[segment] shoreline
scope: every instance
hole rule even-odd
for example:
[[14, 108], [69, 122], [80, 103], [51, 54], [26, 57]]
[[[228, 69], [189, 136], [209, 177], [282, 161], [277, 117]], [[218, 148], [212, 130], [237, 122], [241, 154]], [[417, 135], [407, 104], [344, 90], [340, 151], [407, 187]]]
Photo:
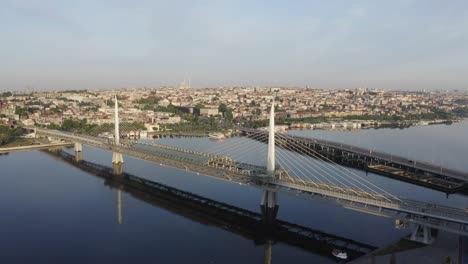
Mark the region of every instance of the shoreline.
[[328, 121], [317, 123], [292, 123], [289, 125], [283, 125], [283, 130], [286, 126], [290, 130], [301, 130], [306, 129], [319, 130], [350, 131], [354, 130], [371, 129], [396, 128], [402, 129], [417, 126], [446, 125], [450, 125], [456, 123], [463, 122], [467, 118], [462, 118], [458, 119], [449, 119], [445, 120], [441, 119], [433, 120], [425, 120], [403, 121], [395, 121], [397, 122], [389, 121], [365, 120], [342, 120]]

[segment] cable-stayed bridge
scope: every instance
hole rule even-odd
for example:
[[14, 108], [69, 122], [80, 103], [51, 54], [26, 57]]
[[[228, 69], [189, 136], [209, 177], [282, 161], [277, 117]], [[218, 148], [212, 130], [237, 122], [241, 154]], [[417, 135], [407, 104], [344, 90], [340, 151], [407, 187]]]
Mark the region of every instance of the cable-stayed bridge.
[[[278, 209], [277, 192], [311, 200], [316, 200], [363, 212], [397, 219], [399, 224], [414, 223], [418, 226], [412, 235], [412, 239], [427, 243], [431, 241], [430, 228], [436, 228], [468, 236], [468, 212], [463, 208], [456, 208], [398, 197], [347, 168], [338, 164], [313, 148], [309, 148], [301, 142], [286, 134], [274, 133], [274, 107], [271, 108], [269, 133], [249, 131], [249, 137], [244, 137], [230, 145], [224, 145], [218, 150], [204, 151], [162, 144], [151, 141], [137, 139], [139, 128], [127, 123], [120, 123], [117, 103], [116, 99], [114, 127], [108, 126], [95, 127], [85, 133], [79, 134], [40, 128], [35, 128], [37, 136], [45, 136], [74, 142], [77, 161], [82, 158], [82, 144], [88, 145], [113, 152], [112, 161], [116, 174], [122, 174], [123, 162], [123, 155], [158, 163], [159, 164], [240, 184], [252, 186], [264, 190], [261, 202], [264, 214], [271, 218], [275, 217]], [[267, 167], [244, 159], [253, 148], [258, 150], [259, 146], [251, 142], [269, 142], [263, 146]], [[317, 158], [311, 157], [312, 152]]]

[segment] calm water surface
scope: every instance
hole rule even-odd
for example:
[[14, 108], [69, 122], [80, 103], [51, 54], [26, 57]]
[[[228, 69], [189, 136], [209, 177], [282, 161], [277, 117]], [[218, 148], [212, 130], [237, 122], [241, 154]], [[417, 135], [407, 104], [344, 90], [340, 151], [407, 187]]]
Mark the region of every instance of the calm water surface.
[[[170, 263], [181, 262], [204, 263], [262, 263], [264, 258], [264, 246], [223, 229], [199, 223], [136, 199], [122, 192], [123, 222], [119, 225], [117, 217], [117, 191], [104, 185], [103, 180], [69, 165], [58, 159], [39, 151], [30, 151], [0, 156], [0, 251], [0, 263], [42, 262], [53, 263], [76, 263], [89, 262], [110, 263], [145, 262]], [[393, 129], [364, 130], [353, 132], [339, 132], [314, 130], [293, 131], [289, 133], [350, 143], [432, 162], [441, 163], [446, 166], [468, 171], [468, 121], [449, 126], [443, 125], [410, 128], [402, 130]], [[401, 230], [395, 229], [393, 220], [365, 214], [332, 206], [281, 195], [278, 218], [315, 229], [377, 246], [383, 246], [411, 232], [411, 229]], [[125, 170], [129, 173], [253, 211], [259, 211], [260, 190], [250, 187], [241, 186], [131, 158], [125, 157]], [[252, 163], [264, 164], [265, 148], [259, 143], [250, 140], [235, 138], [216, 143], [205, 138], [185, 138], [181, 139], [163, 138], [160, 143], [227, 154]], [[378, 176], [352, 170], [357, 174], [396, 195], [468, 208], [468, 198], [458, 195], [445, 196], [445, 194]], [[273, 247], [272, 257], [275, 263], [333, 263], [333, 260], [277, 242]], [[88, 147], [84, 147], [84, 159], [109, 166], [111, 158], [111, 153]]]

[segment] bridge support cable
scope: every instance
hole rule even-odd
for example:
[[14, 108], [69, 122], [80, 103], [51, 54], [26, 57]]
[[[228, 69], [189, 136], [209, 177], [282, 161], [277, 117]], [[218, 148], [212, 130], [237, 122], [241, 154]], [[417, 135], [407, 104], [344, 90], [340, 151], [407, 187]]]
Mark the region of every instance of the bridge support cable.
[[[195, 140], [191, 137], [187, 137], [181, 136], [183, 137], [170, 138], [160, 139], [160, 144], [170, 145], [173, 146], [192, 150], [197, 151], [209, 152], [207, 147], [206, 149], [206, 146], [208, 144], [204, 144], [203, 140], [207, 139], [205, 138], [195, 138]], [[151, 142], [153, 140], [147, 140], [147, 141]], [[201, 140], [198, 139], [203, 139]]]
[[[278, 158], [293, 161], [299, 165], [293, 165], [292, 162], [288, 163], [292, 166], [287, 168], [292, 172], [295, 177], [300, 177], [300, 173], [307, 179], [306, 186], [309, 184], [317, 184], [330, 190], [332, 190], [332, 187], [342, 189], [340, 184], [333, 181], [334, 177], [327, 177], [318, 171], [314, 167], [297, 157], [293, 155], [287, 154], [287, 150], [283, 149], [279, 149]], [[312, 176], [316, 180], [312, 180], [308, 175]], [[302, 168], [303, 170], [299, 169]], [[309, 172], [312, 171], [312, 173]]]
[[[281, 161], [278, 157], [277, 161], [279, 165], [290, 179], [294, 183], [296, 182], [292, 176], [290, 176], [290, 170], [288, 170], [287, 166], [284, 165], [283, 161]], [[304, 186], [305, 185], [305, 181], [301, 178], [300, 177], [296, 177], [294, 178], [298, 179], [303, 182]]]
[[[337, 188], [343, 191], [344, 191], [344, 189], [340, 187], [347, 187], [347, 185], [345, 184], [337, 178], [331, 173], [328, 172], [324, 170], [318, 166], [314, 166], [314, 165], [309, 159], [307, 164], [301, 156], [301, 155], [296, 154], [293, 152], [297, 152], [293, 148], [287, 147], [283, 145], [279, 145], [283, 150], [286, 156], [289, 151], [289, 155], [293, 157], [292, 159], [298, 161], [296, 160], [301, 160], [307, 167], [315, 172], [315, 174], [326, 180], [329, 184], [325, 183], [319, 180], [319, 182], [329, 189], [331, 189], [330, 183], [334, 185], [332, 187]], [[360, 194], [351, 188], [350, 190], [356, 193], [356, 194]], [[318, 180], [314, 175], [314, 173], [310, 174], [315, 177], [314, 178]], [[323, 173], [327, 175], [329, 177], [327, 177], [322, 174]], [[333, 182], [334, 179], [337, 182]], [[321, 173], [319, 171], [318, 171], [319, 170], [323, 172]], [[309, 180], [311, 179], [307, 177]], [[318, 170], [316, 170], [317, 167]]]
[[101, 133], [106, 132], [111, 132], [110, 129], [110, 125], [105, 124], [103, 125], [97, 125], [91, 128], [90, 130], [86, 131], [83, 133], [81, 134], [93, 137], [98, 137]]
[[[335, 184], [336, 186], [336, 182], [333, 182], [329, 180], [331, 179], [335, 179], [342, 185], [340, 186], [347, 187], [345, 186], [347, 185], [335, 178], [335, 175], [333, 175], [333, 172], [326, 171], [320, 167], [319, 166], [315, 166], [312, 160], [307, 160], [301, 155], [297, 154], [298, 150], [293, 147], [286, 146], [288, 145], [286, 144], [280, 144], [282, 140], [282, 139], [278, 138], [278, 143], [279, 147], [285, 149], [283, 150], [287, 150], [290, 156], [296, 157], [292, 160], [301, 160], [305, 165], [311, 169], [317, 174], [330, 183]], [[315, 169], [315, 167], [321, 171], [325, 174], [329, 176], [327, 177], [326, 177]]]
[[[112, 124], [107, 124], [99, 125], [95, 126], [89, 130], [84, 132], [85, 133], [80, 133], [80, 137], [81, 136], [94, 139], [100, 139], [105, 138], [109, 139], [109, 136], [112, 135], [114, 139], [114, 141], [116, 140], [115, 135], [115, 127], [116, 129], [115, 122]], [[119, 132], [119, 141], [122, 134], [132, 134], [137, 134], [142, 131], [141, 130], [141, 129], [127, 123], [120, 123], [119, 128], [117, 132]], [[131, 144], [130, 140], [126, 140], [126, 144]], [[103, 137], [104, 132], [105, 133], [107, 137]]]
[[[254, 148], [255, 150], [259, 150], [258, 146], [255, 145], [256, 144], [251, 144], [253, 140], [255, 143], [259, 143], [258, 142], [254, 140], [266, 140], [268, 136], [264, 135], [256, 135], [252, 138], [248, 138], [247, 136], [248, 142], [249, 144], [246, 145], [250, 145], [249, 149], [245, 150], [244, 151], [245, 154], [250, 149]], [[267, 150], [265, 144], [260, 144], [259, 146], [261, 146], [262, 154]], [[295, 182], [293, 178], [286, 170], [286, 175], [293, 181], [291, 182]], [[280, 161], [277, 158], [278, 164], [282, 167], [283, 167]], [[301, 178], [299, 178], [301, 181], [305, 183], [303, 179]], [[284, 166], [283, 170], [285, 168]]]
[[[376, 198], [375, 195], [377, 195], [380, 197], [382, 197], [388, 200], [385, 196], [383, 196], [376, 191], [369, 187], [359, 182], [361, 186], [362, 185], [366, 187], [366, 189], [372, 190], [373, 195], [371, 195], [371, 193], [365, 191], [361, 188], [357, 187], [362, 191], [362, 193], [358, 193], [356, 190], [352, 189], [349, 190], [352, 191], [357, 194], [362, 194], [369, 195], [372, 197]], [[322, 169], [320, 169], [324, 172], [328, 174], [331, 178], [336, 180], [340, 182], [341, 184], [341, 186], [347, 187], [347, 185], [340, 181], [335, 177], [326, 172]], [[290, 147], [289, 150], [296, 153], [299, 151]], [[344, 177], [341, 176], [341, 172], [337, 171], [339, 172], [338, 175], [339, 176], [342, 178]], [[337, 184], [329, 180], [327, 181], [333, 184]], [[279, 147], [286, 147], [283, 145], [287, 145], [288, 144], [284, 144]], [[319, 164], [323, 166], [324, 166], [323, 163], [317, 163]], [[264, 136], [264, 132], [259, 134], [263, 134]], [[302, 152], [304, 151], [300, 151], [298, 152]], [[344, 178], [345, 179], [347, 180], [347, 178]], [[335, 168], [334, 168], [335, 170], [337, 169]]]
[[[368, 193], [367, 192], [347, 179], [347, 178], [342, 176], [341, 173], [336, 174], [333, 170], [330, 169], [325, 166], [321, 162], [317, 162], [312, 159], [311, 159], [306, 160], [308, 161], [310, 165], [308, 166], [318, 173], [315, 169], [313, 169], [315, 163], [319, 164], [315, 167], [327, 175], [329, 177], [323, 177], [326, 179], [335, 179], [338, 183], [337, 187], [341, 185], [342, 186], [348, 188], [349, 188], [348, 185], [339, 180], [336, 176], [340, 177], [342, 179], [352, 185], [356, 188], [364, 193]], [[290, 147], [289, 147], [286, 141], [282, 141], [286, 143], [282, 146], [292, 152], [291, 154], [296, 155], [297, 159], [304, 159], [306, 158], [302, 155], [298, 155], [297, 152], [304, 154], [306, 154], [305, 153], [296, 147], [295, 148], [292, 144], [288, 144], [292, 146]], [[357, 194], [359, 194], [357, 191], [351, 188], [350, 190]], [[283, 139], [278, 138], [279, 142]], [[328, 181], [333, 184], [337, 184], [336, 183]], [[339, 189], [343, 190], [342, 188]]]
[[[292, 165], [292, 161], [286, 156], [281, 155], [283, 150], [279, 148], [276, 152], [277, 154], [277, 160], [279, 164], [282, 168], [287, 170], [287, 174], [289, 177], [290, 173], [296, 172], [290, 168], [295, 166], [293, 165]], [[300, 173], [307, 179], [309, 180], [308, 182], [313, 184], [317, 187], [319, 186], [316, 182], [309, 178], [306, 173], [299, 169]], [[307, 184], [299, 175], [295, 174], [293, 174], [294, 178], [296, 178], [300, 180], [304, 185], [308, 185]], [[323, 184], [320, 180], [313, 175], [314, 179], [318, 182]], [[303, 166], [299, 166], [301, 167], [305, 169]], [[286, 165], [288, 164], [292, 166]], [[290, 178], [292, 179], [291, 175]]]
[[[283, 148], [284, 146], [278, 144], [277, 155], [278, 159], [284, 160], [289, 162], [285, 162], [291, 165], [286, 167], [287, 168], [292, 172], [296, 172], [293, 168], [297, 168], [302, 175], [310, 182], [314, 184], [317, 182], [325, 186], [329, 189], [329, 185], [325, 183], [316, 176], [317, 174], [321, 178], [330, 183], [333, 183], [331, 181], [322, 175], [322, 174], [315, 170], [315, 168], [308, 165], [305, 161], [294, 156], [292, 152], [288, 150]], [[313, 173], [310, 175], [317, 181], [314, 181], [306, 175], [308, 174], [303, 171], [308, 171], [307, 167], [315, 172], [315, 174]], [[299, 169], [297, 166], [301, 167], [303, 170]], [[291, 163], [295, 163], [298, 165], [296, 166]], [[300, 177], [299, 175], [295, 175], [293, 176]], [[301, 163], [298, 162], [300, 161]]]
[[[350, 170], [339, 164], [330, 159], [323, 155], [312, 149], [308, 149], [310, 150], [307, 152], [312, 152], [317, 154], [313, 156], [318, 156], [327, 161], [333, 164], [339, 169], [344, 172], [349, 173], [360, 179], [364, 182], [374, 187], [380, 191], [393, 198], [401, 202], [403, 202], [401, 199], [394, 195], [388, 192], [369, 181]], [[291, 141], [296, 142], [296, 140], [292, 137], [284, 133], [280, 133], [282, 134], [280, 135], [290, 139]], [[301, 144], [296, 144], [307, 150], [304, 146], [301, 146]]]
[[[243, 149], [247, 146], [254, 149], [257, 153], [259, 150], [258, 146], [255, 146], [258, 142], [251, 139], [243, 137], [233, 138], [222, 142], [217, 146], [213, 148], [207, 148], [205, 151], [214, 155], [218, 155], [229, 156], [239, 161], [243, 159], [247, 150]], [[183, 148], [187, 148], [187, 144], [183, 144]], [[201, 148], [200, 146], [196, 146], [195, 149]], [[263, 144], [259, 146], [264, 146]], [[187, 143], [187, 141], [184, 142]], [[173, 145], [175, 144], [170, 144]]]
[[[279, 165], [286, 169], [289, 169], [290, 172], [296, 172], [290, 168], [294, 167], [293, 163], [297, 164], [305, 170], [307, 170], [306, 168], [297, 162], [295, 158], [291, 158], [287, 155], [283, 155], [283, 151], [281, 148], [277, 149], [277, 153], [278, 161]], [[262, 134], [251, 135], [251, 139], [264, 140], [268, 137], [266, 136], [268, 135]], [[313, 184], [317, 186], [317, 184], [310, 178], [307, 175], [304, 171], [300, 170], [300, 172], [308, 181], [308, 182]], [[300, 180], [305, 185], [307, 185], [303, 178], [299, 175], [294, 175], [295, 178]], [[328, 185], [323, 183], [323, 182], [313, 175], [313, 176], [318, 182], [323, 184], [329, 188]], [[287, 172], [287, 176], [292, 180], [293, 178], [291, 174]], [[325, 179], [327, 178], [322, 176], [320, 176]], [[315, 171], [315, 170], [316, 169], [312, 168], [311, 169]], [[286, 165], [289, 164], [290, 166]]]
[[[230, 150], [234, 149], [245, 153], [245, 151], [243, 151], [243, 148], [247, 146], [248, 147], [258, 144], [258, 141], [255, 140], [264, 140], [268, 137], [265, 135], [256, 135], [256, 137], [254, 138], [242, 137], [234, 143], [235, 146], [231, 148], [227, 149]], [[264, 144], [259, 144], [261, 145], [266, 147], [266, 145]], [[253, 142], [257, 144], [252, 144]]]
[[[238, 146], [232, 149], [236, 150], [234, 155], [238, 155], [239, 153], [244, 154], [248, 153], [248, 151], [261, 149], [263, 151], [262, 155], [263, 154], [267, 152], [267, 145], [262, 143], [261, 140], [266, 140], [266, 136], [264, 135], [260, 136], [255, 138], [256, 139], [244, 137], [240, 139], [236, 145]], [[261, 165], [264, 165], [263, 161]]]
[[227, 156], [228, 156], [234, 159], [238, 159], [242, 156], [239, 156], [246, 153], [245, 148], [247, 147], [251, 147], [252, 143], [252, 141], [248, 139], [244, 139], [242, 138], [237, 140], [233, 140], [232, 144], [228, 145], [227, 145], [222, 149], [218, 150], [222, 155]]
[[243, 137], [238, 137], [240, 138], [231, 138], [228, 142], [224, 144], [220, 144], [220, 145], [208, 150], [208, 152], [216, 154], [219, 153], [223, 155], [225, 155], [221, 153], [224, 153], [230, 150], [235, 147], [242, 147], [242, 144], [240, 143], [245, 143], [249, 140]]
[[218, 143], [218, 145], [207, 148], [207, 152], [215, 154], [217, 154], [221, 153], [226, 150], [226, 149], [235, 145], [237, 141], [235, 138], [231, 138], [224, 141], [222, 141]]
[[236, 151], [231, 154], [234, 159], [241, 161], [246, 162], [245, 158], [247, 155], [247, 153], [255, 152], [256, 154], [260, 149], [261, 151], [260, 156], [266, 152], [267, 150], [265, 145], [257, 141], [252, 139], [247, 138], [243, 141], [238, 143], [238, 147], [233, 149]]
[[234, 139], [229, 142], [228, 143], [218, 147], [216, 150], [210, 150], [209, 152], [214, 154], [217, 155], [226, 156], [232, 158], [234, 157], [234, 150], [243, 147], [240, 140], [236, 140]]
[[[121, 123], [120, 127], [122, 131], [121, 130], [119, 136], [123, 135], [121, 134], [128, 135], [127, 144], [131, 144], [133, 142], [137, 142], [137, 137], [139, 137], [141, 133], [141, 129], [131, 124], [127, 123]], [[132, 140], [132, 136], [134, 137]]]
[[237, 153], [233, 154], [233, 158], [238, 161], [240, 162], [258, 165], [263, 167], [265, 165], [264, 164], [261, 160], [255, 158], [265, 156], [264, 155], [267, 151], [267, 149], [265, 145], [253, 140], [250, 140], [246, 142], [244, 147], [240, 149]]
[[239, 141], [238, 139], [233, 138], [231, 139], [230, 139], [226, 142], [220, 142], [218, 146], [214, 146], [213, 148], [208, 148], [207, 152], [217, 155], [225, 155], [226, 151], [230, 148], [231, 148], [237, 145]]
[[94, 136], [92, 137], [97, 136], [101, 133], [97, 132], [102, 129], [103, 129], [102, 126], [97, 125], [93, 127], [89, 130], [84, 132], [83, 134], [85, 135]]
[[[222, 155], [230, 156], [231, 157], [236, 160], [242, 160], [243, 157], [247, 151], [248, 150], [258, 149], [258, 146], [262, 146], [263, 145], [258, 145], [257, 146], [258, 142], [252, 139], [248, 138], [242, 138], [233, 143], [233, 146], [227, 147], [221, 151]], [[260, 139], [266, 137], [263, 135], [262, 136], [258, 136], [255, 138]]]
[[[301, 152], [305, 155], [311, 155], [317, 159], [320, 160], [327, 161], [323, 163], [329, 166], [339, 170], [346, 170], [347, 173], [350, 173], [363, 180], [371, 185], [373, 185], [372, 183], [364, 179], [360, 176], [342, 166], [342, 165], [338, 164], [332, 160], [331, 160], [325, 156], [311, 149], [306, 148], [303, 144], [298, 143], [295, 139], [290, 136], [283, 133], [281, 135], [291, 140], [290, 144], [294, 144], [301, 149], [305, 151]], [[334, 166], [330, 165], [330, 163], [336, 165]], [[374, 187], [379, 188], [379, 187], [374, 185], [374, 186]], [[386, 191], [382, 190], [380, 191], [382, 191]]]
[[238, 139], [235, 137], [231, 137], [233, 138], [229, 138], [225, 141], [223, 141], [219, 142], [219, 145], [207, 149], [208, 152], [213, 153], [217, 153], [223, 151], [227, 148], [229, 148], [235, 145], [236, 145], [239, 140], [242, 140], [242, 138]]
[[[391, 202], [391, 200], [384, 196], [374, 189], [356, 179], [350, 177], [348, 178], [343, 176], [342, 171], [338, 170], [336, 167], [329, 164], [325, 162], [316, 161], [311, 158], [310, 162], [318, 163], [322, 167], [327, 169], [326, 165], [330, 166], [328, 170], [333, 174], [327, 173], [331, 178], [333, 175], [336, 175], [352, 185], [354, 187], [363, 193], [360, 193], [346, 185], [341, 182], [341, 185], [347, 188], [358, 195], [364, 194], [375, 198], [381, 197]], [[289, 142], [291, 146], [297, 146], [289, 149], [293, 151], [301, 153], [308, 157], [308, 152], [304, 152], [303, 150], [308, 150], [299, 144], [294, 144], [294, 142]], [[349, 180], [350, 179], [354, 181], [365, 188], [371, 191], [371, 192], [366, 191]]]
[[[324, 162], [318, 161], [314, 159], [307, 160], [312, 164], [318, 164], [313, 166], [315, 166], [330, 177], [338, 176], [343, 180], [350, 184], [357, 189], [361, 191], [367, 192], [347, 178], [342, 176], [342, 174], [338, 171], [336, 167], [330, 165]], [[283, 142], [287, 149], [294, 153], [299, 157], [304, 158], [310, 156], [311, 152], [310, 154], [304, 147], [299, 145], [292, 142], [288, 142], [285, 138], [278, 137], [278, 141]], [[373, 189], [357, 181], [356, 182], [360, 185], [362, 185], [368, 189], [374, 191]], [[348, 187], [348, 185], [341, 182], [342, 186]], [[315, 158], [320, 159], [314, 155], [313, 155]]]

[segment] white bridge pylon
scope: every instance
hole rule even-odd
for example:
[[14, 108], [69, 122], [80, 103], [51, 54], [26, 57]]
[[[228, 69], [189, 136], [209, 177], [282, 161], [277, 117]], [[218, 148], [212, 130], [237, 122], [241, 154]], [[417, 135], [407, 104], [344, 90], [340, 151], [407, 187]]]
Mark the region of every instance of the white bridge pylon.
[[[268, 151], [267, 158], [267, 172], [269, 177], [275, 177], [275, 122], [274, 117], [275, 119], [274, 106], [274, 101], [273, 101], [270, 112], [269, 123]], [[261, 201], [261, 206], [266, 207], [270, 209], [274, 208], [278, 205], [277, 200], [277, 196], [276, 192], [269, 191], [265, 190]]]
[[[118, 103], [117, 96], [115, 96], [115, 110], [114, 117], [115, 115], [114, 122], [114, 142], [116, 146], [119, 146], [120, 145], [120, 141], [119, 122]], [[119, 164], [124, 163], [122, 153], [116, 152], [114, 150], [112, 158], [112, 163], [115, 164]]]

